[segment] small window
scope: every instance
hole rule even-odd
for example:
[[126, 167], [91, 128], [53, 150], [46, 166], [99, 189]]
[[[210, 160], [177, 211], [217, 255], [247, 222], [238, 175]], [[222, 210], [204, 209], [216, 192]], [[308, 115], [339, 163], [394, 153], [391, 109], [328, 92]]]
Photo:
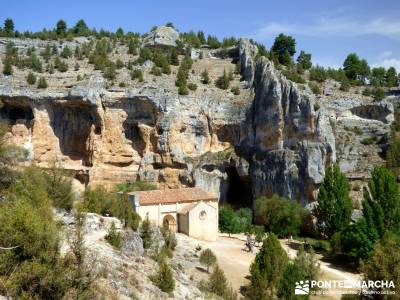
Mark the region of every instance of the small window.
[[202, 220], [204, 220], [207, 216], [206, 210], [205, 212], [204, 210], [200, 212], [199, 218]]

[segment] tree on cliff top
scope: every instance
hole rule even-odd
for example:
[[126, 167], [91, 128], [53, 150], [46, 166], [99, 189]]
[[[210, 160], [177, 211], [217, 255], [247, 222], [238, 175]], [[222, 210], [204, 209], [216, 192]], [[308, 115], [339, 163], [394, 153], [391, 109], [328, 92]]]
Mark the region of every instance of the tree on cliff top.
[[318, 204], [314, 212], [317, 218], [317, 226], [321, 234], [322, 235], [329, 238], [336, 232], [338, 232], [345, 228], [351, 221], [352, 203], [349, 194], [349, 185], [346, 177], [340, 170], [339, 166], [335, 164], [327, 169], [324, 180], [320, 187], [318, 197]]
[[271, 49], [272, 53], [276, 56], [281, 64], [288, 65], [290, 64], [293, 56], [296, 52], [296, 42], [294, 38], [281, 33], [278, 37], [276, 37], [273, 45]]

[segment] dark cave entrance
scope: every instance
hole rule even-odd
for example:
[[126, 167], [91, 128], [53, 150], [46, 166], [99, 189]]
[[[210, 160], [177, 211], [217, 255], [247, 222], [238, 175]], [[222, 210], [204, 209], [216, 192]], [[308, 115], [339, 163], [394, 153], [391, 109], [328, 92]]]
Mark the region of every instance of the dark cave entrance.
[[15, 125], [16, 124], [18, 120], [24, 120], [28, 126], [34, 118], [33, 112], [31, 107], [27, 106], [18, 106], [7, 103], [3, 103], [3, 105], [0, 110], [0, 116], [1, 120], [4, 120], [11, 125]]
[[226, 184], [226, 202], [236, 209], [244, 207], [252, 207], [253, 198], [252, 193], [252, 185], [251, 180], [249, 176], [240, 176], [236, 168], [237, 167], [229, 167], [225, 170], [228, 176]]
[[92, 151], [89, 139], [93, 124], [95, 134], [101, 133], [101, 130], [96, 113], [92, 107], [86, 106], [80, 106], [54, 105], [49, 112], [49, 114], [51, 121], [51, 125], [55, 134], [59, 140], [60, 149], [63, 155], [69, 156], [72, 160], [82, 160], [83, 166], [91, 166]]

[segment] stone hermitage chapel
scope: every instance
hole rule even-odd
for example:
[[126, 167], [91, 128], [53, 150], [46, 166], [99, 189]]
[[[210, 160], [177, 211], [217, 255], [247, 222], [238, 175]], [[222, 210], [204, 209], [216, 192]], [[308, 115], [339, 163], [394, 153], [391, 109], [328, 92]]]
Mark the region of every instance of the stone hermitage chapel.
[[184, 233], [194, 238], [203, 240], [216, 241], [218, 234], [218, 197], [199, 188], [183, 188], [179, 189], [155, 190], [132, 192], [128, 194], [131, 203], [135, 211], [139, 214], [142, 219], [148, 217], [151, 222], [158, 226], [167, 226], [172, 231]]

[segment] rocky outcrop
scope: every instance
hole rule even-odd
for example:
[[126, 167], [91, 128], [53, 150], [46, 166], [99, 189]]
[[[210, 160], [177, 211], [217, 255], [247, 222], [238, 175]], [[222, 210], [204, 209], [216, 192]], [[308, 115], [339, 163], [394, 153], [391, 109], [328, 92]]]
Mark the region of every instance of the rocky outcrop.
[[254, 196], [269, 195], [276, 193], [291, 198], [298, 199], [305, 203], [313, 199], [317, 185], [323, 180], [325, 167], [335, 161], [335, 140], [326, 113], [321, 110], [315, 111], [315, 97], [308, 91], [301, 91], [296, 84], [286, 79], [279, 71], [275, 70], [272, 62], [263, 58], [257, 63], [254, 77], [255, 97], [247, 116], [245, 128], [246, 137], [241, 144], [241, 149], [249, 161], [250, 165], [249, 174], [253, 181], [253, 192]]
[[239, 39], [238, 47], [240, 64], [241, 68], [240, 72], [242, 77], [246, 82], [248, 87], [252, 87], [254, 78], [255, 68], [254, 58], [259, 50], [256, 45], [248, 39], [244, 38]]
[[174, 28], [166, 26], [161, 26], [156, 28], [152, 31], [148, 33], [145, 37], [143, 41], [143, 46], [146, 47], [161, 46], [174, 47], [176, 46], [176, 42], [179, 38], [179, 34]]

